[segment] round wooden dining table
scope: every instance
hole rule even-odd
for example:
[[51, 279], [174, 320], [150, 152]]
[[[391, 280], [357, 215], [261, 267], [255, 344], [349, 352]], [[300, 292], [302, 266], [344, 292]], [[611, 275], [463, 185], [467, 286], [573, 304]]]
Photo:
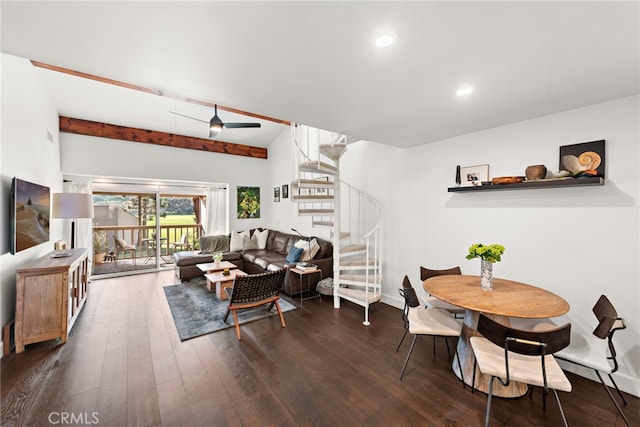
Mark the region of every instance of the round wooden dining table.
[[[507, 325], [511, 324], [509, 319], [513, 317], [535, 319], [553, 318], [567, 313], [570, 307], [566, 300], [551, 292], [528, 284], [497, 278], [493, 278], [493, 291], [483, 291], [480, 286], [480, 276], [458, 275], [445, 275], [429, 278], [423, 282], [423, 288], [431, 295], [446, 302], [466, 309], [462, 331], [457, 347], [465, 383], [471, 385], [475, 360], [469, 340], [472, 336], [481, 335], [476, 331], [480, 312]], [[507, 388], [494, 381], [493, 394], [502, 397], [518, 397], [527, 393], [527, 385], [512, 381]], [[476, 371], [475, 388], [487, 393], [490, 378]], [[451, 366], [458, 377], [463, 378], [455, 358]]]

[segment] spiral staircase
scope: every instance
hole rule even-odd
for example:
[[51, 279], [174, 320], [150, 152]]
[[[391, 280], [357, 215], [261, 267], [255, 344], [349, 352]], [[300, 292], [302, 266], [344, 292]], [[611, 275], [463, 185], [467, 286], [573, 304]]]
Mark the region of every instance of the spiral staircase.
[[333, 287], [334, 307], [339, 308], [342, 299], [364, 307], [364, 325], [369, 325], [369, 305], [381, 301], [382, 267], [380, 260], [382, 241], [382, 211], [378, 202], [368, 194], [348, 184], [340, 179], [340, 159], [346, 150], [349, 142], [345, 135], [330, 132], [297, 124], [292, 124], [292, 137], [294, 153], [294, 176], [298, 178], [292, 184], [291, 199], [298, 204], [298, 215], [311, 217], [312, 226], [329, 228], [334, 250], [333, 258], [334, 262]]

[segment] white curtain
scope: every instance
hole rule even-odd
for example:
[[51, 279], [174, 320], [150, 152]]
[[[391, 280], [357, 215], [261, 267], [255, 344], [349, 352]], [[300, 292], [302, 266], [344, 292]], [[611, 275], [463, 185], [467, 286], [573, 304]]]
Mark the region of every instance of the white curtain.
[[[89, 255], [91, 258], [93, 254], [92, 245], [92, 218], [79, 218], [75, 220], [76, 248], [89, 248]], [[64, 192], [71, 193], [85, 193], [92, 194], [91, 186], [91, 182], [64, 182]], [[65, 235], [70, 235], [70, 222], [64, 226], [69, 228], [65, 231]]]
[[204, 226], [204, 231], [206, 235], [213, 235], [228, 234], [228, 212], [227, 203], [228, 199], [227, 194], [227, 188], [214, 187], [212, 188], [208, 188], [207, 193], [206, 212]]

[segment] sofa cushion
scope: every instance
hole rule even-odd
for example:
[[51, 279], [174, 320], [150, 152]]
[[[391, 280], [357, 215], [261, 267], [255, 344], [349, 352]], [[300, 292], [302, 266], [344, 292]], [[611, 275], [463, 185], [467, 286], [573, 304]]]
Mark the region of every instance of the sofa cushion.
[[320, 248], [314, 258], [319, 259], [333, 257], [333, 247], [331, 243], [322, 239], [316, 239]]
[[172, 257], [175, 266], [182, 266], [193, 265], [201, 263], [208, 263], [213, 261], [212, 254], [199, 253], [199, 251], [181, 251], [173, 254]]
[[267, 248], [271, 250], [284, 255], [288, 253], [288, 248], [287, 248], [289, 241], [289, 235], [280, 232], [276, 232], [271, 247], [267, 246]]

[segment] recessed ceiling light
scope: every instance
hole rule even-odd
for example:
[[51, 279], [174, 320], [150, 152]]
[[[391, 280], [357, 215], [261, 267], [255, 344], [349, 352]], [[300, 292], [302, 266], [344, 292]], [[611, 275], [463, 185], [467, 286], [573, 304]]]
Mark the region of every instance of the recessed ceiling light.
[[394, 39], [393, 35], [389, 34], [385, 34], [378, 36], [375, 40], [375, 45], [379, 47], [387, 47], [391, 45], [393, 43]]
[[460, 88], [456, 91], [456, 95], [460, 97], [467, 96], [473, 93], [474, 92], [474, 88], [470, 86], [465, 86]]

